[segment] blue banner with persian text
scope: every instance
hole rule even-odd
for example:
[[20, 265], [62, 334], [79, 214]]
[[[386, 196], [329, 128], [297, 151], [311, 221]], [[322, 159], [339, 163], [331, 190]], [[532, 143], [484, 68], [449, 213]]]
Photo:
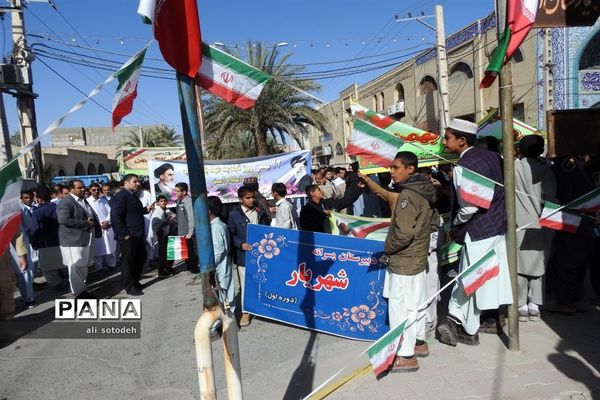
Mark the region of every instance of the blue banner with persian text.
[[390, 329], [387, 320], [387, 303], [382, 294], [386, 267], [377, 261], [383, 252], [383, 242], [349, 237], [277, 228], [259, 225], [248, 225], [248, 243], [252, 244], [252, 251], [247, 252], [244, 306], [245, 312], [317, 331], [352, 339], [374, 341]]

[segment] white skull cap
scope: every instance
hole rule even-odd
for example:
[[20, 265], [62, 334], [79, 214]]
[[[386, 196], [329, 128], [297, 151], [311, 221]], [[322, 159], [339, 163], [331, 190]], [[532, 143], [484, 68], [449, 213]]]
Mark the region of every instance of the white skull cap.
[[453, 118], [447, 128], [462, 132], [471, 134], [476, 135], [477, 133], [478, 125], [475, 123], [457, 118]]

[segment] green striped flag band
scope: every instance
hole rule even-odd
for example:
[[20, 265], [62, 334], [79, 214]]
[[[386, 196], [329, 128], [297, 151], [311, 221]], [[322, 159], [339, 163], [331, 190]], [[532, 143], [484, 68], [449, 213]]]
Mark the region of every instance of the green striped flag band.
[[[378, 113], [358, 104], [352, 104], [351, 109], [355, 126], [347, 147], [348, 155], [358, 156], [361, 166], [361, 172], [368, 174], [387, 171], [397, 151], [408, 151], [414, 153], [419, 161], [419, 166], [426, 166], [437, 165], [441, 162], [450, 162], [449, 159], [457, 159], [457, 155], [445, 153], [442, 138], [439, 134], [427, 131], [396, 121], [389, 117]], [[361, 130], [366, 126], [372, 128], [366, 131]]]
[[576, 210], [583, 212], [593, 212], [600, 211], [600, 187], [591, 191], [566, 205], [565, 208]]
[[269, 75], [230, 55], [213, 47], [208, 46], [206, 43], [202, 43], [202, 63], [198, 72], [197, 78], [201, 86], [207, 90], [225, 101], [242, 109], [249, 109], [253, 107], [271, 75]]
[[492, 249], [476, 262], [470, 266], [468, 268], [463, 274], [460, 279], [467, 297], [473, 293], [486, 282], [499, 274], [499, 261], [496, 252]]
[[560, 205], [545, 201], [539, 223], [541, 226], [556, 230], [566, 231], [574, 234], [577, 230], [581, 221], [581, 216], [573, 213], [567, 212], [563, 209], [559, 210]]
[[188, 259], [188, 250], [187, 241], [184, 236], [169, 236], [167, 244], [167, 260], [173, 260], [175, 261]]
[[377, 376], [386, 371], [391, 366], [394, 361], [396, 354], [401, 343], [402, 336], [406, 328], [408, 319], [401, 323], [401, 324], [389, 331], [370, 346], [367, 350], [367, 354], [369, 358], [375, 374]]
[[374, 218], [354, 216], [335, 212], [330, 213], [330, 224], [332, 229], [332, 233], [345, 236], [350, 236], [369, 239], [372, 240], [385, 241], [390, 224], [390, 218]]
[[[478, 123], [477, 137], [491, 136], [501, 140], [503, 139], [502, 124], [502, 120], [499, 114], [499, 110], [496, 107], [488, 112]], [[521, 121], [513, 117], [513, 132], [515, 141], [520, 141], [525, 136], [535, 134], [539, 132], [536, 128]]]
[[459, 194], [463, 200], [476, 206], [487, 209], [489, 208], [494, 195], [495, 183], [491, 180], [475, 173], [463, 167], [457, 167], [455, 170], [460, 168], [461, 178], [459, 186]]
[[0, 254], [4, 253], [13, 237], [19, 228], [21, 221], [20, 194], [21, 186], [21, 173], [18, 162], [18, 158], [14, 158], [0, 170]]

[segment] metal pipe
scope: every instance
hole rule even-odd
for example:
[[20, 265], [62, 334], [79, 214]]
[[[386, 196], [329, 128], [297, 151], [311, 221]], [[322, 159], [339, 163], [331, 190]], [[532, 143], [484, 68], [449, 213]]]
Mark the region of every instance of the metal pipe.
[[221, 313], [221, 318], [223, 329], [223, 339], [225, 355], [225, 367], [228, 396], [228, 400], [242, 400], [243, 398], [241, 374], [241, 364], [238, 337], [238, 327], [234, 316], [229, 311]]
[[205, 400], [216, 400], [216, 391], [211, 343], [210, 336], [210, 330], [216, 321], [220, 316], [220, 307], [210, 311], [205, 311], [199, 319], [195, 327], [194, 334], [197, 365], [197, 370], [199, 383], [200, 399]]
[[215, 271], [215, 263], [208, 208], [206, 183], [201, 146], [201, 135], [199, 131], [200, 124], [194, 89], [194, 81], [181, 73], [177, 73], [177, 84], [182, 122], [183, 133], [189, 173], [190, 187], [194, 212], [196, 244], [202, 283], [203, 301], [203, 310], [210, 310], [217, 305], [218, 301], [210, 283], [210, 273]]
[[221, 320], [223, 331], [224, 358], [228, 398], [230, 400], [243, 400], [241, 373], [241, 368], [238, 337], [238, 330], [237, 323], [233, 315], [228, 311], [222, 311], [219, 306], [210, 311], [205, 311], [199, 319], [195, 327], [194, 334], [200, 395], [201, 400], [211, 400], [216, 399], [216, 389], [214, 373], [214, 367], [210, 335], [211, 329], [217, 320]]

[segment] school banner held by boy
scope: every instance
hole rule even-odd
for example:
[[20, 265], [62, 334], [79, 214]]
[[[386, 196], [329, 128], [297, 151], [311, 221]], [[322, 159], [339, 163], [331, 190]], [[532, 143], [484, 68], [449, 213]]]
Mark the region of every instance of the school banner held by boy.
[[244, 312], [314, 330], [352, 339], [374, 341], [390, 330], [386, 319], [387, 303], [383, 297], [383, 285], [386, 267], [377, 261], [383, 253], [383, 242], [370, 240], [255, 225], [248, 225], [248, 243], [252, 244], [252, 251], [246, 252], [246, 270]]

